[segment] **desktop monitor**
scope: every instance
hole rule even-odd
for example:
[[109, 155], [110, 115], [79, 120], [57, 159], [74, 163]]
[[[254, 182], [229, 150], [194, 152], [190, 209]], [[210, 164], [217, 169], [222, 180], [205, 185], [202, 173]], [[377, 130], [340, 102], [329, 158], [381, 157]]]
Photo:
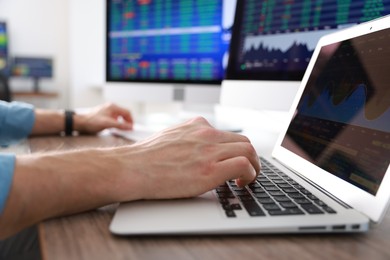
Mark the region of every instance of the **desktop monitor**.
[[29, 57], [14, 57], [12, 64], [12, 76], [17, 77], [30, 78], [34, 80], [34, 91], [39, 92], [39, 80], [43, 78], [53, 78], [53, 61], [51, 58]]
[[154, 1], [146, 0], [133, 1], [129, 0], [107, 0], [106, 37], [106, 79], [107, 83], [104, 88], [104, 96], [110, 100], [124, 99], [128, 101], [149, 102], [171, 102], [176, 100], [186, 102], [217, 103], [219, 99], [220, 83], [224, 77], [227, 64], [227, 54], [229, 46], [236, 1], [232, 0], [205, 0], [201, 1], [159, 0]]
[[11, 95], [8, 81], [9, 73], [8, 51], [8, 42], [7, 27], [5, 22], [0, 21], [0, 100], [9, 101], [11, 101]]
[[230, 48], [230, 56], [225, 80], [222, 84], [220, 104], [227, 106], [234, 106], [260, 110], [276, 110], [287, 111], [290, 107], [317, 42], [320, 37], [333, 31], [390, 14], [390, 1], [370, 1], [366, 0], [346, 1], [338, 1], [330, 0], [316, 1], [296, 0], [292, 1], [278, 0], [237, 0], [236, 12]]
[[8, 74], [8, 42], [7, 27], [5, 22], [1, 22], [0, 20], [0, 76], [6, 77]]

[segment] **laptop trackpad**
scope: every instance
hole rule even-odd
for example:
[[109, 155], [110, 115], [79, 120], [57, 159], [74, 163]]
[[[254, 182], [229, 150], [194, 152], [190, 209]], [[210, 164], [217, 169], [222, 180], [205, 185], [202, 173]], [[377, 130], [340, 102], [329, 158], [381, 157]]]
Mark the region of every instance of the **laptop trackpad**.
[[110, 228], [111, 232], [121, 235], [126, 234], [154, 234], [181, 233], [184, 229], [186, 233], [197, 232], [199, 229], [208, 228], [216, 222], [224, 218], [224, 215], [220, 205], [217, 201], [215, 196], [212, 192], [208, 192], [198, 197], [189, 199], [161, 200], [147, 200], [123, 203], [119, 207], [111, 223]]

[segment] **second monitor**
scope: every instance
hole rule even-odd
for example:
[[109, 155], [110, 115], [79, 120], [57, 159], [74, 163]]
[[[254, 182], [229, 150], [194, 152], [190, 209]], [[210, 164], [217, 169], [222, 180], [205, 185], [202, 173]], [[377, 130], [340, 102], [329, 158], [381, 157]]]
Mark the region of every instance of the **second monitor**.
[[377, 18], [390, 13], [390, 1], [372, 1], [368, 0], [348, 1], [336, 1], [332, 0], [314, 1], [298, 0], [294, 1], [268, 0], [239, 0], [237, 5], [231, 44], [229, 62], [226, 76], [227, 80], [222, 83], [221, 100], [222, 105], [235, 106], [260, 110], [280, 110], [287, 111], [290, 107], [317, 42], [321, 36], [340, 29]]
[[16, 77], [31, 78], [34, 82], [34, 92], [40, 92], [39, 85], [39, 80], [42, 78], [53, 78], [53, 60], [50, 58], [26, 57], [14, 57], [12, 65], [12, 76]]

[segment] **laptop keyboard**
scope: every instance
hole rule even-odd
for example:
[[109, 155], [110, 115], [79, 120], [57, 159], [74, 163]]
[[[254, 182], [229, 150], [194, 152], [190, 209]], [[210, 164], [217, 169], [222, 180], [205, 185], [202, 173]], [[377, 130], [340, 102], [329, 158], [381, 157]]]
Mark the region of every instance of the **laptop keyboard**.
[[234, 180], [229, 181], [215, 189], [220, 203], [227, 217], [232, 218], [237, 217], [236, 211], [246, 210], [249, 215], [253, 217], [291, 215], [318, 214], [333, 214], [337, 212], [307, 190], [263, 158], [261, 158], [262, 167], [261, 174], [257, 177], [256, 181], [246, 186], [241, 188], [236, 185]]

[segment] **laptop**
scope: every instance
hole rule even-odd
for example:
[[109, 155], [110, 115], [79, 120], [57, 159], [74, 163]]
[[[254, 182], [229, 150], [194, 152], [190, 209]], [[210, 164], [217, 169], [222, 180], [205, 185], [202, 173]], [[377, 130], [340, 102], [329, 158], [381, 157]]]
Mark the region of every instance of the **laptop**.
[[289, 112], [289, 120], [283, 128], [271, 154], [262, 154], [262, 171], [255, 182], [243, 188], [235, 186], [234, 181], [230, 181], [196, 198], [188, 199], [141, 201], [128, 202], [120, 204], [110, 224], [110, 232], [119, 235], [151, 235], [236, 234], [360, 232], [369, 230], [371, 223], [379, 223], [387, 210], [390, 198], [390, 172], [389, 168], [390, 154], [390, 89], [388, 85], [390, 81], [390, 16], [382, 18], [327, 35], [320, 39], [301, 83], [300, 88]]

